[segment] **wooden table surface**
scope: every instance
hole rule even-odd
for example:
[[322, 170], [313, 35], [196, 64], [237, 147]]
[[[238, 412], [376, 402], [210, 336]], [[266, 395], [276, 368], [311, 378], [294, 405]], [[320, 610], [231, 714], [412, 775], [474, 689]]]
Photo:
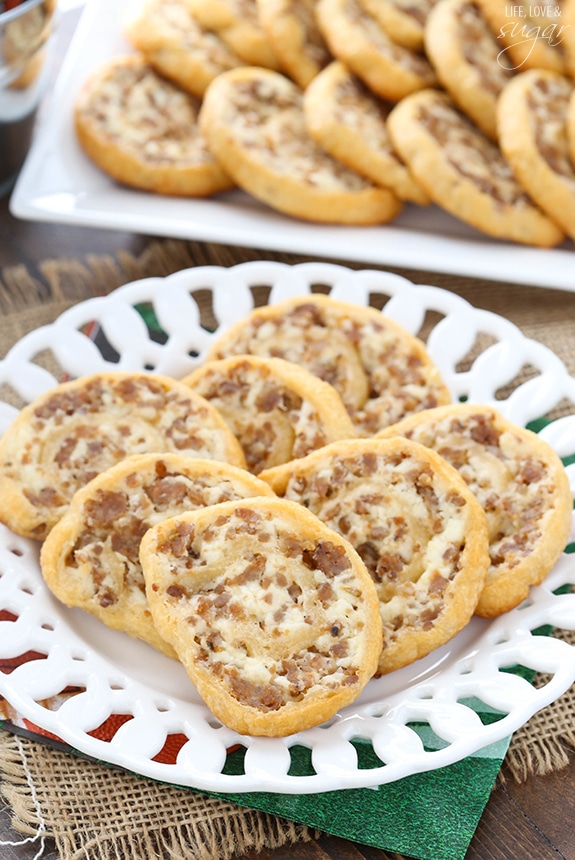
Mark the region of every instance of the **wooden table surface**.
[[[575, 758], [567, 769], [546, 777], [533, 777], [526, 784], [517, 785], [508, 773], [505, 785], [499, 785], [492, 794], [468, 853], [468, 860], [508, 860], [513, 857], [528, 860], [575, 860]], [[46, 258], [63, 257], [81, 258], [89, 254], [114, 254], [123, 249], [139, 255], [150, 242], [151, 238], [120, 232], [18, 221], [9, 214], [7, 199], [0, 202], [0, 268], [23, 264], [33, 273], [38, 263]], [[316, 841], [264, 852], [258, 855], [259, 860], [380, 860], [399, 856], [327, 836]], [[38, 845], [29, 844], [20, 847], [0, 846], [1, 860], [33, 860], [38, 850]], [[0, 842], [20, 840], [21, 836], [11, 828], [8, 813], [4, 809], [0, 813]], [[61, 860], [49, 841], [42, 860]]]

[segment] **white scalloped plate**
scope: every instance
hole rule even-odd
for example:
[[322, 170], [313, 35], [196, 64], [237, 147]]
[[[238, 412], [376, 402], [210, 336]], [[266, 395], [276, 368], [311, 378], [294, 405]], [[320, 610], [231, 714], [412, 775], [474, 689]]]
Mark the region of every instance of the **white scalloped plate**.
[[[106, 628], [89, 615], [60, 605], [47, 590], [40, 575], [37, 544], [0, 527], [0, 606], [13, 619], [0, 621], [0, 661], [37, 651], [46, 658], [27, 661], [8, 674], [0, 673], [0, 692], [27, 719], [89, 755], [162, 781], [222, 792], [268, 791], [290, 793], [312, 793], [344, 788], [375, 786], [453, 763], [512, 733], [538, 710], [562, 694], [575, 681], [575, 649], [562, 640], [535, 633], [542, 625], [575, 630], [575, 594], [553, 594], [561, 585], [575, 585], [575, 555], [564, 554], [543, 585], [533, 589], [526, 603], [492, 622], [475, 618], [454, 640], [417, 663], [368, 684], [359, 700], [325, 725], [284, 739], [242, 737], [220, 724], [202, 702], [180, 665], [143, 644]], [[0, 363], [0, 385], [9, 384], [26, 403], [58, 381], [35, 360], [48, 349], [67, 374], [80, 375], [105, 369], [149, 369], [180, 377], [198, 364], [212, 339], [254, 307], [252, 287], [270, 286], [269, 303], [309, 292], [315, 284], [329, 287], [334, 297], [364, 305], [374, 293], [387, 298], [384, 313], [417, 335], [426, 319], [436, 320], [426, 343], [455, 398], [496, 404], [504, 415], [522, 425], [553, 410], [562, 401], [575, 402], [575, 381], [551, 350], [525, 337], [514, 325], [499, 316], [474, 308], [456, 295], [430, 286], [415, 286], [397, 275], [321, 264], [294, 266], [263, 262], [226, 269], [211, 267], [183, 271], [164, 279], [149, 279], [126, 285], [107, 297], [91, 299], [68, 310], [54, 323], [26, 335]], [[549, 424], [542, 433], [562, 457], [575, 454], [575, 414]], [[201, 326], [194, 291], [210, 291], [218, 329], [211, 333]], [[118, 355], [117, 363], [106, 362], [95, 343], [84, 332], [87, 324], [96, 320]], [[164, 344], [152, 340], [135, 304], [150, 303], [168, 337]], [[308, 747], [314, 772], [297, 776], [291, 771], [291, 748]], [[89, 734], [112, 715], [130, 716], [108, 742]], [[504, 670], [517, 664], [546, 675], [540, 688]], [[526, 364], [537, 374], [502, 399], [496, 393], [509, 384]], [[226, 765], [229, 750], [238, 744], [246, 749], [242, 773], [233, 773]], [[76, 696], [63, 698], [57, 710], [48, 710], [42, 702], [73, 685], [81, 689]], [[175, 761], [158, 760], [158, 754], [173, 735], [182, 745]], [[357, 749], [369, 745], [380, 761], [359, 767]], [[17, 412], [3, 401], [0, 405], [0, 433]], [[496, 722], [482, 721], [477, 712], [496, 712]], [[469, 351], [488, 340], [489, 344], [471, 361]], [[575, 464], [567, 470], [575, 492]], [[424, 746], [421, 736], [434, 739]]]

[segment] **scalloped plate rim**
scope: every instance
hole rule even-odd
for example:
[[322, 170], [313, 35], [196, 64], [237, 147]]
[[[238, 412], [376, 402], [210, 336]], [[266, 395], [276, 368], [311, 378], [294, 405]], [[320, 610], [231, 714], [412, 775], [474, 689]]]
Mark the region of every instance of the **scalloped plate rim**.
[[[53, 732], [85, 753], [159, 780], [207, 790], [240, 792], [251, 791], [268, 791], [286, 793], [312, 793], [350, 787], [370, 787], [397, 780], [409, 774], [444, 766], [474, 753], [486, 745], [502, 739], [560, 694], [575, 680], [575, 648], [571, 648], [569, 657], [547, 685], [536, 694], [536, 699], [516, 707], [500, 721], [483, 727], [477, 737], [456, 739], [446, 747], [403, 762], [393, 761], [378, 769], [355, 771], [353, 776], [337, 768], [308, 777], [298, 777], [254, 771], [239, 777], [218, 773], [202, 776], [186, 773], [184, 767], [145, 760], [133, 752], [123, 750], [119, 742], [111, 744], [96, 740], [69, 726], [58, 712], [49, 712], [29, 701], [13, 682], [18, 676], [0, 675], [0, 691], [28, 718], [44, 729]], [[261, 261], [230, 267], [201, 267], [177, 272], [167, 277], [146, 278], [123, 285], [107, 296], [87, 300], [66, 311], [42, 332], [49, 338], [66, 329], [67, 324], [102, 307], [113, 308], [115, 304], [155, 298], [166, 284], [186, 290], [190, 279], [197, 283], [204, 277], [221, 275], [228, 285], [236, 278], [241, 278], [247, 287], [266, 273], [270, 276], [276, 271], [279, 281], [309, 277], [323, 273], [327, 284], [342, 283], [344, 292], [361, 283], [366, 291], [379, 279], [382, 284], [381, 292], [398, 297], [399, 302], [414, 289], [431, 300], [435, 299], [479, 319], [486, 319], [466, 301], [440, 288], [414, 285], [405, 278], [390, 273], [368, 270], [353, 271], [337, 264], [306, 263], [295, 266]], [[564, 556], [546, 583], [532, 591], [535, 609], [549, 605], [549, 611], [563, 600], [549, 593], [549, 583], [556, 585], [575, 580], [575, 556]], [[518, 630], [531, 607], [520, 608], [490, 623], [478, 634], [479, 640], [511, 625], [517, 616]], [[38, 570], [29, 569], [38, 591], [28, 599], [30, 607], [35, 601], [57, 604], [45, 588]], [[8, 362], [20, 362], [18, 355], [34, 336], [33, 331], [16, 344], [0, 364], [0, 369]], [[521, 343], [532, 344], [511, 322], [502, 321], [502, 328]], [[332, 725], [352, 725], [357, 718], [352, 705]], [[150, 690], [148, 696], [163, 696], [153, 687], [128, 677], [128, 686]], [[117, 671], [107, 658], [98, 653], [91, 655], [97, 663], [103, 661], [105, 675]], [[435, 676], [424, 671], [424, 678], [408, 691], [429, 687]], [[298, 740], [306, 742], [305, 733], [274, 744], [290, 746]], [[218, 729], [232, 742], [242, 739], [225, 729]], [[249, 739], [246, 745], [258, 748], [262, 740]], [[361, 719], [366, 719], [364, 704], [357, 709]], [[310, 730], [328, 736], [330, 728]], [[400, 694], [392, 692], [386, 699], [394, 702]], [[76, 644], [77, 635], [72, 631], [67, 637]], [[58, 607], [58, 612], [66, 619], [66, 607]], [[24, 539], [13, 537], [18, 545], [27, 545]], [[493, 315], [493, 322], [499, 325], [503, 318]], [[546, 359], [554, 354], [544, 350], [540, 353]], [[2, 640], [4, 624], [0, 624], [0, 644]], [[0, 595], [6, 586], [0, 578]], [[16, 558], [16, 577], [20, 564]], [[3, 550], [0, 532], [0, 557]], [[567, 375], [564, 383], [574, 381]]]

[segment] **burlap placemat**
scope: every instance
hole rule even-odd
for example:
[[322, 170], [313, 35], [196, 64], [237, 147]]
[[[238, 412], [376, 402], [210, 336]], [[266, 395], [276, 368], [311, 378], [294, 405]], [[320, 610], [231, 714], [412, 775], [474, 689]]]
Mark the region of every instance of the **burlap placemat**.
[[[0, 770], [3, 776], [2, 792], [13, 813], [15, 827], [40, 839], [45, 833], [54, 838], [61, 857], [68, 859], [113, 860], [128, 857], [159, 857], [200, 860], [217, 857], [223, 860], [237, 854], [313, 837], [312, 830], [258, 811], [241, 808], [226, 801], [159, 784], [95, 763], [86, 761], [28, 739], [0, 733]], [[232, 265], [252, 259], [271, 259], [290, 263], [305, 262], [307, 257], [181, 241], [165, 240], [152, 242], [139, 257], [124, 252], [115, 257], [88, 257], [83, 260], [47, 260], [33, 273], [19, 266], [0, 273], [0, 356], [28, 331], [52, 321], [69, 306], [90, 296], [105, 294], [124, 283], [143, 277], [165, 276], [180, 269], [200, 265]], [[458, 293], [473, 304], [502, 315], [516, 323], [526, 335], [549, 345], [575, 376], [575, 295], [569, 293], [411, 271], [394, 269], [417, 283], [432, 283]], [[519, 782], [537, 774], [546, 774], [566, 766], [575, 747], [572, 716], [575, 711], [575, 686], [561, 698], [531, 719], [512, 739], [505, 761], [507, 771]], [[575, 632], [561, 635], [575, 646]], [[563, 411], [572, 410], [572, 404], [566, 404]]]
[[[18, 340], [24, 332], [53, 319], [69, 305], [92, 296], [105, 294], [129, 281], [147, 277], [163, 277], [186, 267], [209, 265], [230, 266], [251, 260], [266, 259], [294, 264], [309, 261], [310, 257], [253, 249], [178, 240], [151, 241], [139, 257], [124, 251], [115, 256], [87, 256], [84, 260], [56, 259], [43, 261], [34, 274], [21, 265], [0, 271], [0, 353]], [[519, 326], [525, 335], [544, 343], [560, 356], [571, 373], [575, 375], [575, 293], [476, 279], [464, 279], [459, 276], [386, 267], [387, 271], [396, 272], [419, 284], [433, 284], [456, 293], [477, 306], [501, 315]], [[365, 268], [354, 262], [348, 262], [351, 268]]]
[[244, 808], [220, 799], [156, 783], [64, 753], [41, 744], [2, 731], [0, 735], [0, 766], [3, 776], [2, 794], [11, 808], [17, 829], [32, 836], [47, 835], [54, 839], [60, 856], [69, 860], [125, 860], [129, 858], [172, 858], [179, 860], [225, 860], [233, 855], [275, 847], [311, 838], [313, 834], [308, 828], [259, 811]]

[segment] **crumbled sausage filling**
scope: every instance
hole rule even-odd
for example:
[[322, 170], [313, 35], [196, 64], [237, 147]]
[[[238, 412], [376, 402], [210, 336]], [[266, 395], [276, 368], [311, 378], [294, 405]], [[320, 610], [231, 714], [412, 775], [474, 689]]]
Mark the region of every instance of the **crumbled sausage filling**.
[[393, 151], [386, 127], [386, 119], [391, 106], [382, 100], [375, 98], [359, 80], [350, 76], [339, 83], [335, 92], [335, 118], [342, 126], [350, 128], [361, 134], [362, 138], [369, 147], [377, 151], [383, 150], [388, 157], [392, 157], [400, 163], [398, 156]]
[[[363, 595], [344, 548], [327, 540], [301, 539], [291, 531], [291, 526], [270, 514], [238, 507], [233, 515], [223, 515], [203, 530], [186, 523], [175, 527], [157, 550], [168, 555], [170, 573], [165, 593], [169, 603], [178, 604], [172, 609], [185, 618], [197, 650], [196, 663], [212, 673], [238, 702], [263, 711], [275, 711], [291, 702], [301, 702], [310, 692], [337, 690], [343, 685], [358, 684], [359, 649], [357, 633], [364, 627], [359, 605]], [[210, 571], [200, 586], [203, 570]]]
[[130, 599], [145, 606], [145, 585], [139, 558], [140, 543], [145, 531], [165, 519], [182, 512], [245, 497], [248, 491], [240, 482], [207, 473], [191, 476], [168, 470], [162, 460], [157, 460], [152, 474], [148, 469], [127, 475], [113, 490], [100, 489], [84, 506], [82, 524], [66, 560], [67, 569], [91, 580], [94, 601], [104, 608], [116, 604], [121, 596], [129, 592]]
[[411, 0], [390, 0], [392, 6], [404, 14], [414, 19], [419, 25], [423, 26], [429, 13], [435, 4], [436, 0], [419, 0], [415, 3]]
[[516, 180], [511, 169], [503, 157], [498, 147], [477, 130], [468, 120], [446, 101], [440, 93], [432, 105], [420, 106], [418, 113], [418, 119], [441, 148], [443, 155], [457, 172], [474, 184], [480, 192], [492, 197], [495, 204], [502, 206], [531, 206], [529, 199]]
[[223, 416], [243, 448], [248, 468], [256, 475], [263, 470], [303, 456], [326, 444], [326, 437], [322, 422], [312, 404], [273, 376], [267, 368], [255, 367], [246, 361], [238, 363], [224, 372], [207, 367], [205, 375], [194, 385], [194, 390], [211, 402]]
[[317, 189], [359, 192], [371, 187], [368, 181], [328, 155], [310, 137], [307, 131], [303, 112], [301, 91], [287, 79], [270, 81], [266, 79], [239, 81], [234, 84], [228, 101], [225, 122], [230, 132], [245, 149], [254, 153], [276, 174], [288, 176], [292, 180]]
[[81, 386], [57, 391], [38, 406], [28, 429], [26, 443], [19, 439], [18, 452], [1, 464], [5, 475], [25, 484], [24, 494], [34, 507], [54, 511], [68, 503], [74, 492], [100, 473], [131, 454], [168, 451], [182, 452], [197, 457], [225, 459], [224, 434], [213, 426], [206, 406], [150, 377], [107, 381], [97, 378]]
[[345, 7], [345, 14], [351, 26], [360, 29], [366, 40], [380, 54], [391, 59], [399, 66], [403, 67], [408, 71], [432, 82], [433, 73], [429, 64], [423, 56], [399, 46], [390, 39], [377, 21], [365, 11], [361, 4], [354, 0], [347, 0]]
[[313, 304], [303, 303], [281, 316], [267, 319], [257, 318], [245, 325], [232, 343], [228, 342], [217, 357], [243, 353], [284, 358], [304, 366], [311, 372], [334, 386], [339, 393], [360, 435], [368, 436], [411, 413], [436, 406], [445, 401], [446, 392], [431, 361], [427, 364], [395, 330], [386, 325], [384, 320], [361, 324], [343, 315], [324, 310]]
[[508, 430], [499, 431], [494, 417], [478, 413], [463, 420], [451, 417], [432, 422], [422, 422], [421, 426], [406, 434], [411, 439], [434, 449], [457, 469], [486, 511], [489, 532], [491, 565], [489, 576], [506, 567], [512, 569], [531, 554], [544, 535], [546, 519], [553, 515], [554, 478], [545, 462], [534, 456], [521, 437]]
[[538, 151], [551, 169], [570, 185], [575, 194], [575, 170], [570, 159], [566, 128], [566, 118], [572, 87], [567, 79], [559, 78], [554, 80], [538, 79], [527, 93], [527, 102], [532, 114], [533, 131]]
[[511, 69], [506, 64], [506, 54], [502, 54], [501, 48], [487, 24], [478, 6], [473, 2], [468, 2], [460, 7], [458, 26], [459, 40], [465, 59], [477, 72], [482, 89], [497, 96], [512, 75]]
[[121, 141], [122, 147], [144, 161], [158, 165], [176, 162], [186, 165], [210, 163], [213, 159], [197, 126], [197, 121], [200, 104], [199, 100], [160, 77], [149, 66], [143, 65], [118, 65], [93, 88], [83, 109], [86, 118], [98, 128], [100, 133], [113, 141]]
[[382, 5], [384, 9], [388, 8], [400, 14], [412, 19], [422, 28], [429, 13], [438, 0], [384, 0], [383, 4], [380, 0], [364, 0], [366, 9], [373, 9], [374, 15], [378, 5]]
[[384, 648], [396, 640], [399, 629], [429, 630], [446, 606], [446, 598], [461, 567], [461, 556], [466, 544], [467, 503], [463, 497], [442, 483], [433, 472], [410, 455], [385, 455], [370, 453], [345, 457], [334, 454], [316, 463], [313, 471], [295, 468], [284, 493], [285, 497], [304, 505], [326, 524], [347, 539], [361, 556], [376, 585], [384, 624]]
[[236, 67], [241, 64], [239, 59], [225, 44], [219, 37], [200, 26], [190, 14], [186, 4], [183, 0], [163, 0], [152, 7], [146, 7], [146, 23], [149, 28], [153, 28], [184, 48], [194, 57], [206, 66], [214, 76], [226, 70]]
[[248, 21], [259, 26], [259, 20], [256, 3], [252, 0], [224, 0], [220, 0], [220, 5], [224, 5], [228, 7], [230, 22], [234, 20], [241, 21]]
[[288, 0], [286, 5], [299, 22], [301, 30], [301, 48], [311, 61], [315, 63], [321, 68], [328, 64], [330, 60], [330, 54], [316, 21], [315, 12], [316, 0]]

